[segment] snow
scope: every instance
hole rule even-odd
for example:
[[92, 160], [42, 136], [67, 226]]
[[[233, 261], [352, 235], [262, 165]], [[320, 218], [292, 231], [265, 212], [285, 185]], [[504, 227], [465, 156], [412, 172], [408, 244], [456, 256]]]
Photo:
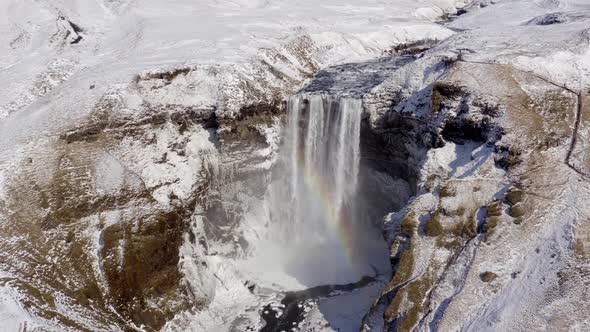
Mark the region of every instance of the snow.
[[459, 144], [452, 142], [446, 142], [445, 146], [428, 151], [427, 158], [422, 168], [423, 174], [439, 174], [444, 178], [451, 178], [465, 180], [476, 177], [482, 172], [495, 173], [499, 177], [503, 176], [504, 172], [500, 169], [494, 167], [494, 161], [492, 157], [493, 151], [493, 147], [485, 143], [475, 142], [467, 142], [464, 144]]
[[582, 91], [584, 87], [590, 86], [590, 46], [586, 46], [585, 50], [582, 48], [579, 52], [565, 51], [558, 51], [548, 57], [531, 57], [521, 56], [516, 58], [516, 65], [521, 68], [537, 73], [545, 77], [551, 78], [554, 81], [562, 84], [575, 91]]
[[[62, 2], [5, 1], [1, 11], [6, 16], [1, 26], [3, 50], [0, 54], [0, 62], [3, 74], [11, 84], [0, 95], [3, 115], [22, 109], [53, 90], [70, 77], [75, 76], [81, 90], [94, 82], [99, 90], [104, 86], [128, 80], [134, 75], [146, 70], [181, 65], [226, 65], [244, 64], [264, 49], [275, 48], [302, 34], [310, 34], [321, 48], [331, 48], [329, 64], [376, 56], [383, 49], [398, 43], [423, 38], [425, 34], [443, 37], [448, 36], [444, 28], [413, 17], [417, 4], [408, 0], [386, 3], [377, 0], [358, 2], [325, 1], [320, 4], [310, 0], [293, 3], [289, 1], [218, 1], [195, 5], [193, 1], [182, 0], [159, 2], [152, 1], [116, 2], [98, 0]], [[63, 45], [52, 41], [52, 35], [61, 21], [56, 18], [60, 14], [83, 28], [82, 41], [74, 45]], [[35, 92], [34, 86], [38, 86], [48, 74], [50, 78], [45, 92]], [[453, 9], [451, 0], [446, 2], [440, 11], [449, 11]], [[201, 98], [206, 95], [200, 88], [193, 98]], [[427, 1], [421, 5], [437, 5], [441, 1]], [[214, 94], [219, 85], [212, 83], [210, 90]], [[18, 47], [9, 45], [20, 40]]]
[[125, 171], [124, 166], [119, 163], [119, 161], [112, 156], [107, 154], [100, 159], [96, 168], [97, 187], [97, 191], [103, 193], [108, 193], [115, 192], [121, 188], [122, 188], [124, 179], [124, 173]]
[[380, 294], [382, 290], [387, 284], [387, 280], [380, 280], [367, 286], [353, 291], [341, 294], [332, 294], [333, 296], [321, 299], [310, 308], [308, 310], [305, 320], [299, 324], [300, 331], [310, 331], [327, 332], [331, 331], [346, 332], [357, 332], [361, 330], [361, 324], [364, 317], [375, 300]]
[[[0, 286], [0, 330], [5, 331], [43, 330], [52, 331], [73, 331], [70, 329], [65, 329], [57, 324], [56, 322], [31, 315], [24, 307], [21, 301], [24, 296], [10, 286], [10, 282], [7, 282]], [[8, 281], [11, 277], [0, 272], [0, 280], [4, 280]]]
[[[590, 9], [586, 0], [571, 0], [569, 1], [500, 1], [494, 2], [483, 8], [477, 8], [451, 22], [448, 26], [454, 29], [466, 30], [447, 41], [449, 49], [469, 48], [476, 53], [466, 53], [465, 58], [469, 60], [513, 64], [518, 68], [528, 70], [557, 82], [579, 88], [588, 82], [588, 54], [589, 50], [588, 21], [584, 14]], [[576, 14], [581, 13], [578, 19], [559, 24], [545, 25], [526, 25], [530, 19], [560, 11]]]
[[[128, 165], [131, 170], [140, 176], [148, 189], [154, 189], [153, 197], [164, 206], [168, 206], [170, 201], [169, 194], [173, 193], [182, 200], [189, 198], [195, 189], [195, 181], [199, 180], [201, 169], [209, 163], [215, 163], [216, 158], [215, 146], [209, 139], [210, 134], [208, 130], [202, 129], [188, 131], [179, 138], [173, 125], [168, 124], [152, 131], [156, 144], [147, 145], [140, 141], [130, 138], [124, 140], [117, 157]], [[181, 150], [175, 151], [172, 147], [176, 145], [182, 145]]]
[[0, 289], [0, 312], [2, 312], [0, 323], [5, 331], [18, 331], [23, 329], [23, 326], [32, 327], [34, 326], [28, 326], [33, 319], [33, 317], [24, 310], [21, 305], [16, 299], [16, 295], [13, 289], [9, 287], [3, 286]]
[[[187, 91], [177, 100], [210, 106], [218, 103], [219, 87], [235, 85], [235, 71], [242, 71], [247, 75], [252, 75], [254, 69], [247, 64], [263, 50], [278, 49], [297, 36], [310, 35], [326, 53], [316, 60], [326, 65], [378, 56], [382, 50], [395, 44], [427, 37], [445, 38], [450, 32], [442, 27], [411, 17], [417, 5], [409, 0], [393, 3], [383, 3], [375, 0], [361, 3], [352, 1], [346, 4], [330, 0], [319, 5], [314, 1], [260, 1], [254, 2], [218, 1], [196, 5], [191, 1], [182, 0], [162, 2], [146, 1], [98, 1], [61, 2], [5, 1], [0, 11], [5, 17], [0, 26], [3, 47], [0, 53], [2, 75], [9, 84], [0, 93], [0, 116], [9, 118], [2, 121], [0, 152], [11, 148], [7, 141], [28, 141], [45, 132], [51, 133], [79, 121], [90, 111], [90, 107], [101, 93], [120, 83], [128, 83], [135, 74], [179, 66], [199, 67], [185, 79], [191, 80], [181, 88], [185, 78], [170, 86], [175, 89], [171, 96]], [[51, 41], [52, 34], [56, 32], [56, 19], [61, 14], [82, 27], [84, 39], [77, 45], [62, 45]], [[13, 48], [8, 45], [23, 35], [20, 47]], [[215, 68], [223, 77], [211, 76], [208, 68]], [[291, 54], [286, 54], [293, 65], [300, 61]], [[170, 98], [158, 93], [149, 98]], [[287, 63], [284, 69], [289, 70], [292, 65]], [[88, 90], [89, 85], [95, 85], [96, 89]]]
[[[253, 65], [258, 59], [268, 59], [302, 83], [304, 79], [299, 72], [308, 61], [323, 66], [381, 56], [383, 50], [397, 44], [425, 38], [445, 38], [453, 33], [448, 29], [412, 15], [419, 6], [416, 2], [408, 0], [385, 3], [381, 1], [325, 1], [319, 4], [315, 1], [233, 1], [225, 0], [198, 4], [185, 0], [160, 2], [150, 1], [26, 1], [6, 0], [0, 6], [0, 68], [6, 84], [0, 91], [0, 165], [17, 162], [14, 152], [19, 146], [55, 136], [81, 122], [93, 111], [93, 106], [103, 94], [128, 95], [119, 91], [126, 89], [136, 75], [144, 76], [149, 73], [187, 67], [193, 69], [188, 76], [179, 79], [163, 89], [141, 93], [142, 100], [186, 104], [208, 108], [216, 106], [221, 110], [235, 111], [247, 98], [240, 89], [241, 80], [257, 80], [260, 69]], [[61, 15], [83, 28], [82, 41], [74, 45], [59, 40], [63, 22], [57, 18]], [[309, 55], [298, 54], [293, 41], [304, 37], [312, 39]], [[421, 7], [442, 6], [440, 0], [420, 2]], [[451, 2], [446, 0], [443, 7], [449, 11]], [[277, 56], [285, 57], [286, 62], [278, 62]], [[298, 85], [284, 88], [292, 92]], [[141, 89], [146, 83], [140, 82], [137, 88]], [[460, 7], [463, 1], [452, 2]], [[232, 103], [226, 104], [225, 97]]]

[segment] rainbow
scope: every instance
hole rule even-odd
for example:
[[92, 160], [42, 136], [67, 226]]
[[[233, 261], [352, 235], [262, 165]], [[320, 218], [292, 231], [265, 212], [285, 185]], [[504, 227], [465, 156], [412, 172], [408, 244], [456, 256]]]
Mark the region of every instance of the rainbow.
[[299, 168], [304, 170], [304, 181], [307, 191], [316, 199], [321, 203], [323, 210], [328, 218], [324, 219], [329, 230], [337, 234], [337, 241], [341, 249], [346, 253], [347, 263], [353, 267], [356, 257], [356, 251], [354, 238], [355, 230], [353, 227], [355, 223], [349, 218], [344, 217], [344, 211], [333, 199], [333, 194], [329, 189], [329, 184], [324, 181], [324, 177], [312, 167], [305, 167], [304, 153], [298, 150], [297, 157], [297, 164]]

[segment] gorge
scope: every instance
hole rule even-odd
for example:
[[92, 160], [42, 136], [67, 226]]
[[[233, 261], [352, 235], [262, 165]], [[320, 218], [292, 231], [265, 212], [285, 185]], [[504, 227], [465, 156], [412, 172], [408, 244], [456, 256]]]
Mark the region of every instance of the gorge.
[[6, 1], [0, 4], [0, 72], [5, 81], [0, 96], [0, 331], [363, 331], [581, 331], [590, 330], [590, 208], [583, 203], [590, 194], [590, 108], [590, 8], [585, 0], [444, 0], [354, 1], [220, 0], [205, 2], [128, 0]]

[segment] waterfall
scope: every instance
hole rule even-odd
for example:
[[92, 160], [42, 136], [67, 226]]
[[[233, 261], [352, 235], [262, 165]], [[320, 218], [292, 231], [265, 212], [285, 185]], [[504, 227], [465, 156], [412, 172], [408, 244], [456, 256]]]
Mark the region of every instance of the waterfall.
[[368, 263], [358, 258], [360, 244], [356, 242], [366, 234], [367, 222], [359, 222], [355, 217], [355, 195], [357, 190], [360, 159], [360, 137], [362, 106], [361, 100], [351, 98], [309, 94], [299, 94], [290, 98], [288, 102], [289, 115], [281, 154], [279, 175], [271, 188], [271, 217], [274, 230], [270, 232], [283, 250], [290, 255], [289, 268], [299, 274], [303, 269], [313, 274], [314, 278], [323, 278], [325, 282], [349, 281], [361, 275], [357, 267], [361, 262], [366, 268]]
[[286, 234], [285, 243], [310, 242], [310, 235], [323, 236], [320, 240], [326, 240], [325, 236], [334, 236], [339, 227], [344, 227], [346, 210], [351, 208], [351, 201], [356, 191], [360, 156], [359, 145], [361, 113], [361, 102], [357, 99], [328, 97], [319, 95], [297, 95], [290, 98], [288, 103], [289, 117], [287, 132], [288, 139], [285, 143], [284, 149], [289, 159], [287, 164], [290, 184], [287, 199], [290, 203], [291, 210], [285, 220], [292, 226]]

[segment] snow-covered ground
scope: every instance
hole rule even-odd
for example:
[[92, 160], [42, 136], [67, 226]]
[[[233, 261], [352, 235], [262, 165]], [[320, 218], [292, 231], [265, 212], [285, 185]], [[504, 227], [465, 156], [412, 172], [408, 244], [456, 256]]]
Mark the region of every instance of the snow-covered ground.
[[[189, 1], [98, 1], [3, 1], [0, 9], [4, 17], [0, 26], [1, 40], [0, 66], [7, 85], [2, 89], [0, 97], [0, 113], [3, 117], [44, 99], [53, 104], [65, 99], [69, 101], [68, 110], [61, 110], [53, 117], [80, 115], [85, 113], [83, 105], [88, 105], [99, 92], [119, 83], [127, 83], [136, 75], [145, 70], [157, 70], [171, 66], [199, 66], [230, 67], [234, 70], [254, 70], [248, 64], [256, 55], [273, 63], [273, 53], [297, 37], [310, 35], [318, 48], [326, 49], [322, 57], [315, 60], [324, 65], [357, 60], [380, 55], [382, 51], [398, 43], [425, 38], [442, 38], [450, 35], [447, 30], [431, 23], [445, 12], [454, 12], [454, 5], [461, 5], [461, 1], [400, 1], [392, 2], [371, 1], [355, 2], [325, 1], [320, 4], [314, 1], [216, 1], [196, 3]], [[232, 78], [219, 81], [201, 78], [192, 91], [193, 103], [217, 103], [215, 96], [221, 94], [218, 88], [231, 88]], [[295, 54], [287, 54], [286, 67], [292, 62], [301, 66]], [[436, 8], [431, 15], [421, 15], [418, 7]], [[285, 68], [287, 74], [297, 76], [296, 68]], [[96, 86], [96, 91], [86, 91], [92, 83]], [[72, 44], [78, 34], [83, 37], [78, 43]], [[73, 25], [82, 31], [75, 33]], [[72, 100], [81, 99], [73, 106]], [[40, 109], [42, 104], [32, 108]]]

